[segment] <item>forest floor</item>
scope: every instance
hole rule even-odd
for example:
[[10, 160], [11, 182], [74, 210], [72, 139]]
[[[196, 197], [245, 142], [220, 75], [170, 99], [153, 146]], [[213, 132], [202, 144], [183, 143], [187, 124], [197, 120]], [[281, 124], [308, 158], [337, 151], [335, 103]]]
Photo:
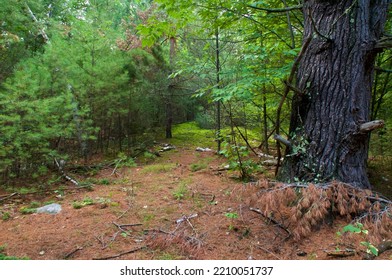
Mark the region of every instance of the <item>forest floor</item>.
[[[133, 167], [106, 167], [91, 175], [90, 181], [94, 183], [92, 188], [78, 188], [68, 181], [66, 186], [53, 192], [16, 195], [0, 202], [0, 211], [4, 214], [0, 223], [0, 252], [6, 255], [37, 260], [70, 259], [80, 260], [105, 259], [171, 260], [182, 259], [258, 259], [289, 260], [338, 259], [326, 253], [343, 247], [352, 248], [356, 253], [343, 259], [362, 259], [365, 248], [360, 245], [361, 239], [350, 239], [350, 244], [343, 244], [337, 233], [349, 222], [337, 219], [332, 225], [323, 225], [307, 237], [296, 241], [281, 227], [254, 210], [258, 205], [252, 199], [261, 186], [256, 183], [244, 183], [235, 178], [236, 174], [222, 169], [226, 162], [225, 158], [217, 156], [214, 152], [199, 152], [194, 145], [176, 143], [176, 149], [160, 153], [162, 156], [152, 159], [146, 158]], [[58, 214], [21, 214], [21, 208], [55, 202], [61, 204], [63, 210]], [[387, 251], [376, 259], [392, 259], [392, 251]], [[266, 168], [263, 173], [259, 174], [259, 179], [264, 180], [273, 169]], [[2, 190], [0, 194], [4, 198], [7, 193]], [[6, 212], [8, 219], [3, 219]]]

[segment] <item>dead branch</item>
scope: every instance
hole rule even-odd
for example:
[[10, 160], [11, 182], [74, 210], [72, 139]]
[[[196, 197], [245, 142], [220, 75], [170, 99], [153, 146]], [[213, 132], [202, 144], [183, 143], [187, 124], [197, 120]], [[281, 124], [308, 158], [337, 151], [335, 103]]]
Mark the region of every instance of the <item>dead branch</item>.
[[105, 260], [114, 259], [120, 257], [124, 255], [133, 253], [147, 248], [147, 246], [141, 246], [143, 247], [138, 247], [131, 250], [120, 253], [115, 255], [103, 257], [97, 258], [93, 258], [93, 260]]
[[[34, 14], [28, 5], [27, 2], [25, 4], [27, 11], [32, 19], [35, 23], [39, 24], [39, 21]], [[50, 42], [50, 40], [44, 29], [45, 28], [40, 28], [40, 33], [44, 39], [46, 44]]]
[[285, 227], [280, 223], [274, 219], [270, 217], [267, 217], [261, 210], [254, 208], [250, 207], [249, 210], [257, 213], [261, 215], [265, 218], [267, 219], [274, 224], [285, 231], [288, 235], [286, 238], [286, 239], [290, 237], [291, 236], [291, 232]]
[[260, 246], [254, 246], [257, 248], [262, 250], [267, 253], [271, 254], [273, 256], [278, 260], [281, 260], [278, 256], [267, 249], [264, 248]]
[[132, 207], [133, 206], [129, 206], [117, 219], [118, 220], [122, 218], [128, 211], [129, 213], [129, 211]]
[[197, 213], [193, 214], [192, 214], [188, 216], [185, 216], [185, 215], [179, 219], [176, 220], [176, 224], [179, 224], [185, 221], [188, 221], [189, 223], [189, 219], [195, 218], [199, 216], [198, 215]]
[[115, 167], [112, 172], [110, 176], [111, 176], [116, 173], [116, 171], [118, 167], [122, 160], [121, 158], [116, 164]]
[[282, 135], [275, 134], [274, 137], [275, 140], [283, 144], [288, 147], [292, 147], [290, 146], [292, 145], [290, 141], [281, 136]]
[[228, 165], [226, 165], [222, 167], [217, 169], [216, 171], [225, 171], [230, 170], [230, 166]]
[[327, 255], [328, 256], [337, 257], [342, 258], [351, 256], [355, 255], [356, 251], [352, 249], [346, 249], [344, 250], [324, 250], [324, 251]]
[[383, 120], [375, 120], [373, 121], [364, 123], [360, 125], [359, 129], [360, 133], [367, 133], [379, 128], [382, 128], [384, 125], [385, 124]]
[[57, 160], [56, 158], [54, 159], [57, 166], [59, 170], [59, 171], [62, 175], [62, 176], [74, 184], [74, 185], [79, 186], [79, 183], [77, 181], [66, 174], [63, 169], [64, 165], [65, 164], [60, 164]]
[[115, 226], [123, 232], [127, 232], [128, 231], [123, 228], [124, 227], [128, 227], [139, 226], [143, 225], [141, 223], [133, 224], [117, 224], [116, 222], [112, 222]]
[[385, 35], [379, 39], [376, 44], [375, 49], [385, 49], [392, 48], [392, 36], [390, 35]]
[[8, 195], [4, 195], [0, 196], [0, 201], [4, 201], [16, 195], [18, 195], [18, 193], [16, 192]]
[[78, 247], [72, 251], [68, 253], [64, 256], [64, 259], [68, 259], [69, 258], [74, 254], [79, 251], [83, 249], [83, 247], [76, 246]]
[[108, 243], [107, 244], [104, 240], [104, 238], [102, 235], [101, 237], [95, 236], [96, 239], [101, 243], [102, 247], [102, 249], [105, 249], [111, 245], [115, 240], [118, 235], [121, 231], [116, 231], [118, 232], [115, 232], [113, 236], [110, 238]]
[[263, 157], [272, 159], [276, 159], [277, 161], [277, 157], [267, 154], [262, 153], [258, 153], [259, 158], [260, 157]]
[[269, 8], [261, 7], [253, 5], [248, 5], [248, 7], [254, 9], [264, 11], [268, 13], [283, 13], [295, 10], [301, 10], [303, 7], [303, 5], [298, 5], [289, 7], [281, 8]]
[[375, 67], [375, 70], [379, 72], [388, 73], [392, 73], [392, 69], [386, 69], [379, 67]]

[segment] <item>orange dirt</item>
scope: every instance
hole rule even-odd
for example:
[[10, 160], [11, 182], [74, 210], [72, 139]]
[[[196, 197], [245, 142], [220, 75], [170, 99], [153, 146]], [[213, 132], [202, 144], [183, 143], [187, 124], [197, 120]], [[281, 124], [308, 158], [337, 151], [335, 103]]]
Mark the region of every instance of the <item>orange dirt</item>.
[[[110, 181], [110, 185], [94, 185], [93, 190], [77, 189], [70, 183], [61, 199], [54, 195], [14, 197], [0, 202], [0, 211], [11, 213], [11, 218], [5, 221], [0, 221], [0, 246], [4, 246], [3, 253], [8, 255], [40, 260], [55, 259], [98, 259], [103, 258], [126, 259], [252, 259], [334, 259], [326, 254], [326, 250], [342, 249], [346, 246], [354, 248], [358, 253], [344, 259], [362, 259], [360, 240], [351, 239], [349, 244], [340, 243], [335, 233], [348, 223], [336, 221], [333, 226], [323, 226], [309, 237], [296, 242], [281, 228], [268, 221], [261, 215], [248, 208], [257, 206], [252, 204], [250, 197], [257, 192], [257, 186], [240, 182], [232, 178], [233, 174], [226, 171], [217, 171], [225, 161], [210, 152], [198, 152], [193, 148], [182, 147], [176, 150], [165, 152], [158, 158], [152, 162], [131, 168], [120, 168], [112, 175], [114, 166], [101, 170], [95, 177], [98, 181], [105, 178]], [[41, 214], [22, 215], [18, 210], [24, 205], [28, 205], [32, 200], [41, 202], [55, 200], [62, 205], [62, 211], [59, 215]], [[93, 199], [95, 204], [76, 209], [72, 206], [74, 201], [81, 201], [87, 197]], [[205, 162], [207, 167], [198, 171], [191, 171], [191, 164]], [[377, 259], [390, 259], [392, 255], [391, 251], [387, 251]], [[235, 215], [231, 218], [226, 216], [227, 212]], [[167, 170], [159, 170], [159, 166], [165, 166]], [[184, 216], [189, 218], [177, 223]]]

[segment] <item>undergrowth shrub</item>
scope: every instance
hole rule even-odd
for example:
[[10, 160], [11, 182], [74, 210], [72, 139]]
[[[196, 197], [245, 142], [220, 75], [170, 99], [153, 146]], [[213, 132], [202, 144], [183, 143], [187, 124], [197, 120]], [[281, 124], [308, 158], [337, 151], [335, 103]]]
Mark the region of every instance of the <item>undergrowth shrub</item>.
[[325, 185], [300, 185], [296, 184], [288, 185], [277, 185], [271, 188], [267, 187], [265, 183], [263, 189], [258, 192], [258, 197], [255, 203], [265, 216], [273, 220], [289, 230], [296, 241], [308, 235], [314, 230], [318, 228], [324, 223], [330, 223], [335, 218], [340, 217], [347, 220], [348, 223], [361, 222], [369, 231], [369, 237], [373, 243], [383, 241], [381, 240], [391, 238], [390, 233], [392, 229], [392, 202], [369, 190], [361, 190], [340, 182], [335, 182]]

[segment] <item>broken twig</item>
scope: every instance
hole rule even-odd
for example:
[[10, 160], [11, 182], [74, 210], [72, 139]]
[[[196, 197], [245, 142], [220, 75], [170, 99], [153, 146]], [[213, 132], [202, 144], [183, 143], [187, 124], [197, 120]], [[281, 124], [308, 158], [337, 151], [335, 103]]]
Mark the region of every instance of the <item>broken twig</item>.
[[79, 251], [83, 249], [83, 247], [76, 246], [78, 247], [72, 251], [68, 253], [64, 256], [64, 259], [68, 259], [69, 258], [74, 254]]
[[117, 258], [124, 255], [133, 253], [143, 249], [148, 248], [145, 246], [141, 246], [143, 247], [138, 247], [131, 250], [120, 253], [115, 255], [103, 257], [97, 258], [93, 258], [93, 260], [107, 260]]
[[13, 193], [8, 195], [0, 196], [0, 201], [3, 201], [8, 199], [18, 194], [17, 192]]

